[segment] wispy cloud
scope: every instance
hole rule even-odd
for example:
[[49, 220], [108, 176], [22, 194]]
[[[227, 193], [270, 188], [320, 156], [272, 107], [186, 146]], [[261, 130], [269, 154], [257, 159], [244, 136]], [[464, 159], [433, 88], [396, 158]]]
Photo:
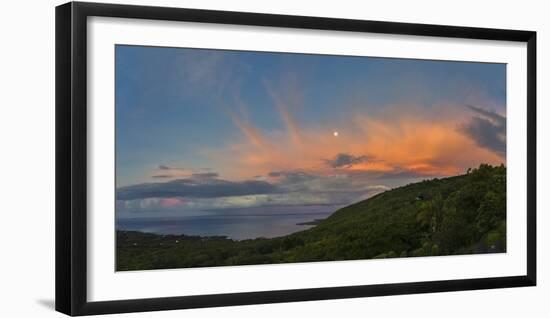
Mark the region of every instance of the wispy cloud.
[[268, 151], [267, 145], [262, 134], [254, 125], [247, 121], [243, 120], [234, 114], [230, 113], [231, 118], [236, 127], [240, 130], [250, 143], [262, 151]]
[[295, 84], [291, 86], [292, 89], [287, 89], [285, 94], [283, 95], [276, 91], [268, 81], [264, 79], [264, 85], [268, 94], [272, 99], [278, 110], [281, 118], [287, 128], [287, 132], [292, 142], [297, 146], [301, 146], [302, 143], [300, 129], [290, 110], [297, 107], [300, 99], [298, 92], [295, 90], [296, 84], [294, 77], [287, 78], [287, 80]]
[[476, 114], [469, 121], [460, 126], [460, 130], [475, 141], [480, 146], [491, 150], [503, 157], [506, 155], [506, 117], [494, 112], [475, 106], [468, 105], [466, 106]]

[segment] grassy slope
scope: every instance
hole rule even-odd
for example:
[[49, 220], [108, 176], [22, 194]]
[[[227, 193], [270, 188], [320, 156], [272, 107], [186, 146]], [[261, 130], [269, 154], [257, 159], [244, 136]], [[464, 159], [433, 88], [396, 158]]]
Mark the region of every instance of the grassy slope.
[[505, 234], [506, 204], [506, 168], [482, 165], [465, 175], [419, 182], [391, 190], [339, 210], [313, 228], [278, 238], [235, 241], [222, 237], [200, 237], [148, 234], [136, 232], [117, 232], [117, 270], [131, 270], [192, 267], [341, 260], [437, 255], [498, 252], [504, 252], [506, 244]]

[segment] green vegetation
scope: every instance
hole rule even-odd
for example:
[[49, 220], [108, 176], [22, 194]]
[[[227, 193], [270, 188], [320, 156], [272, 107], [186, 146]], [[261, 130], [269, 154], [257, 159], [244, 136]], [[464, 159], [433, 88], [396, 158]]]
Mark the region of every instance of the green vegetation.
[[339, 210], [313, 228], [282, 237], [270, 239], [261, 238], [250, 240], [236, 241], [223, 237], [205, 237], [178, 235], [160, 235], [122, 231], [117, 231], [117, 271], [134, 270], [256, 264], [389, 258], [398, 257], [427, 256], [505, 252], [506, 248], [506, 169], [503, 165], [496, 167], [484, 164], [470, 171], [464, 175], [440, 179], [427, 180], [388, 191]]

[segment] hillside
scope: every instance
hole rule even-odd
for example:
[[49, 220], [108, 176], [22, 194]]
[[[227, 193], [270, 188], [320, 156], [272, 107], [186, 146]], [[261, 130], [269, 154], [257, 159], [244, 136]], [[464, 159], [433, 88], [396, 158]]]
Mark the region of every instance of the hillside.
[[178, 235], [160, 235], [122, 231], [117, 231], [117, 271], [132, 270], [197, 267], [320, 261], [462, 254], [506, 252], [506, 170], [504, 166], [494, 167], [484, 164], [464, 175], [440, 179], [427, 180], [387, 191], [365, 200], [338, 210], [313, 228], [277, 238], [236, 241], [223, 237], [205, 237]]

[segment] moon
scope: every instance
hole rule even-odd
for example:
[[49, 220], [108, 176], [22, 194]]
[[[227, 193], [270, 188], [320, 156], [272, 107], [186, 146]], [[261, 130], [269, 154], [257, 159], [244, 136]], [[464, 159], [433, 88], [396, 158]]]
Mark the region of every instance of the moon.
[[339, 134], [338, 131], [334, 131], [333, 133], [334, 137], [338, 137]]

